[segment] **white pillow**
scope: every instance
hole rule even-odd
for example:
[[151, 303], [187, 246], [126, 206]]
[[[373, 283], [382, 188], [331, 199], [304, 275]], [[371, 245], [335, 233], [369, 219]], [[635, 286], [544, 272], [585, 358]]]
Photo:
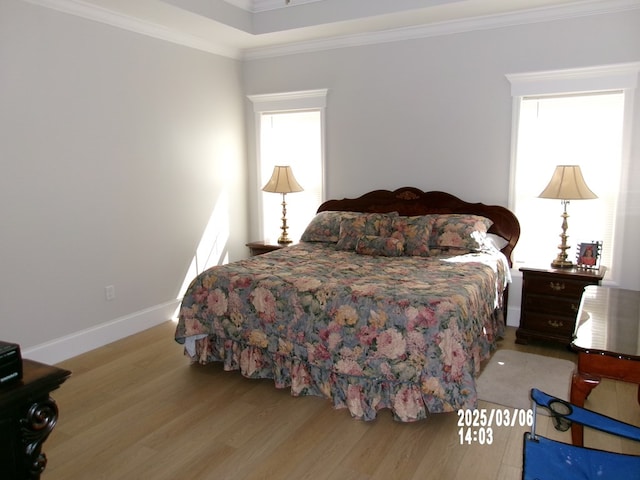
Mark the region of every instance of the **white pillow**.
[[487, 233], [485, 239], [485, 243], [487, 246], [491, 246], [501, 250], [508, 245], [509, 242], [505, 239], [497, 234]]

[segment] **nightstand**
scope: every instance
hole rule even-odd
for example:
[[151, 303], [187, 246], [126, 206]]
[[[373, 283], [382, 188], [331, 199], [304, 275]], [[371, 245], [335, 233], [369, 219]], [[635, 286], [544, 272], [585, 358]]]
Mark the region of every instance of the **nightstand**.
[[522, 295], [520, 321], [520, 325], [516, 333], [516, 343], [527, 344], [530, 339], [538, 339], [558, 342], [569, 345], [573, 339], [576, 317], [582, 295], [585, 287], [589, 285], [599, 285], [605, 275], [606, 267], [591, 270], [574, 268], [559, 269], [547, 268], [523, 268], [519, 268], [523, 275], [522, 284]]
[[251, 242], [246, 244], [250, 251], [250, 255], [253, 256], [264, 254], [270, 252], [284, 248], [292, 244], [293, 243], [285, 244], [280, 244], [276, 242], [262, 241], [257, 241], [255, 242]]

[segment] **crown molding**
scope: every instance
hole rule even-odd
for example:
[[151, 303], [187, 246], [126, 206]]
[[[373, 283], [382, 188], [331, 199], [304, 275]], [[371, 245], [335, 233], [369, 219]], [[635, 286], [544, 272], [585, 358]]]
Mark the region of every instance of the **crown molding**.
[[118, 13], [81, 0], [24, 0], [26, 2], [112, 26], [161, 40], [214, 54], [236, 59], [241, 57], [241, 49], [230, 47], [221, 43], [215, 43], [183, 32], [179, 32], [161, 25]]
[[[342, 48], [400, 41], [527, 24], [640, 9], [640, 0], [596, 0], [560, 6], [545, 7], [519, 12], [485, 16], [381, 31], [331, 37], [321, 39], [246, 49], [205, 39], [169, 28], [165, 26], [124, 15], [82, 0], [23, 0], [30, 3], [155, 38], [214, 54], [236, 59], [249, 60], [321, 51]], [[250, 5], [250, 8], [266, 8], [270, 5], [280, 4], [286, 0], [226, 0], [235, 5]], [[319, 0], [292, 0], [297, 4], [315, 2]]]
[[341, 36], [268, 47], [261, 47], [243, 50], [242, 59], [249, 60], [322, 51], [326, 50], [416, 39], [513, 26], [560, 20], [564, 19], [634, 10], [640, 9], [640, 0], [595, 0], [592, 2], [539, 8], [526, 11], [485, 16], [389, 30]]
[[239, 8], [247, 11], [252, 12], [254, 11], [254, 5], [255, 1], [253, 0], [223, 0], [223, 1]]
[[316, 2], [321, 0], [244, 0], [223, 0], [226, 2], [244, 10], [255, 13], [284, 8], [297, 5]]

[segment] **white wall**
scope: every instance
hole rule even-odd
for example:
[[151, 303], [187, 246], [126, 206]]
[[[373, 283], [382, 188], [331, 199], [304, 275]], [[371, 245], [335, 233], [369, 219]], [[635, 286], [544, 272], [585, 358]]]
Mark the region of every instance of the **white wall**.
[[[640, 61], [640, 11], [636, 11], [501, 28], [390, 43], [247, 61], [243, 70], [247, 95], [322, 88], [329, 88], [327, 107], [327, 193], [330, 198], [352, 197], [376, 188], [395, 188], [407, 185], [429, 190], [445, 190], [471, 201], [508, 205], [512, 115], [512, 100], [506, 74]], [[625, 271], [621, 273], [622, 287], [640, 289], [638, 210], [640, 202], [640, 105], [637, 101], [634, 115], [636, 123], [629, 188], [628, 207], [625, 220], [628, 226], [624, 241]], [[519, 309], [520, 283], [516, 280], [510, 300], [511, 309]]]
[[[176, 298], [201, 236], [216, 205], [224, 205], [224, 212], [216, 217], [220, 258], [236, 259], [246, 255], [246, 183], [241, 68], [240, 63], [16, 0], [1, 0], [0, 9], [0, 220], [2, 227], [0, 255], [0, 339], [19, 343], [31, 358], [55, 361], [169, 318], [176, 308]], [[110, 302], [105, 299], [105, 285], [115, 286], [116, 298]]]

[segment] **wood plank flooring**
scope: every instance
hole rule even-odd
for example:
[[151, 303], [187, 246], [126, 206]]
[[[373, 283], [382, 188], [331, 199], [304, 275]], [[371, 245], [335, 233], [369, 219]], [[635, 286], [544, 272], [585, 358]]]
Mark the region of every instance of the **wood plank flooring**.
[[[412, 480], [439, 479], [520, 479], [521, 475], [523, 434], [528, 427], [494, 428], [493, 445], [461, 445], [457, 433], [457, 414], [437, 414], [425, 421], [409, 424], [394, 423], [388, 411], [381, 411], [374, 423], [353, 420], [346, 410], [334, 410], [328, 401], [314, 397], [293, 398], [287, 390], [277, 390], [270, 380], [247, 380], [237, 372], [224, 372], [219, 365], [190, 365], [180, 346], [173, 341], [174, 322], [166, 323], [59, 364], [72, 371], [72, 377], [52, 395], [61, 409], [58, 425], [44, 446], [49, 462], [42, 480], [151, 479], [155, 480], [206, 479]], [[636, 402], [636, 386], [604, 380], [592, 393], [585, 406], [640, 426], [640, 408]], [[500, 347], [575, 360], [575, 355], [560, 346], [539, 344], [521, 346], [514, 343], [514, 329], [510, 328]], [[640, 454], [638, 445], [585, 430], [585, 445]], [[570, 432], [555, 432], [548, 417], [538, 416], [538, 433], [570, 443]], [[501, 408], [482, 401], [480, 408]]]

